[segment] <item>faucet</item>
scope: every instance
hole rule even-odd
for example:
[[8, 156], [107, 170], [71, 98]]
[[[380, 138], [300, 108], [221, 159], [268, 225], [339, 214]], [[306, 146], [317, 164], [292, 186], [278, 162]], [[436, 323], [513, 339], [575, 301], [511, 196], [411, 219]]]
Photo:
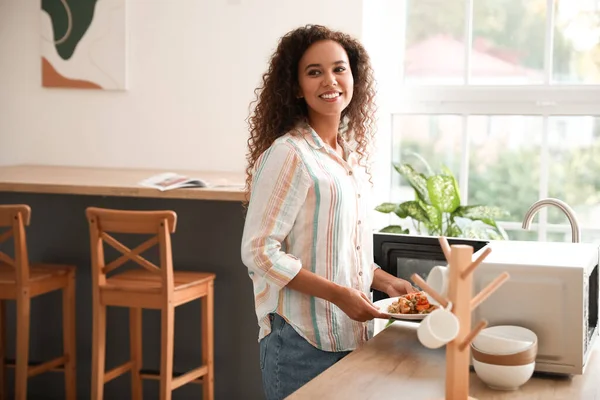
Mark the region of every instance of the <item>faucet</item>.
[[528, 230], [534, 217], [539, 210], [546, 206], [553, 205], [559, 208], [567, 217], [571, 225], [572, 237], [572, 242], [576, 243], [580, 242], [581, 232], [577, 218], [572, 208], [566, 203], [561, 200], [553, 198], [545, 198], [534, 203], [526, 213], [523, 221], [522, 228]]

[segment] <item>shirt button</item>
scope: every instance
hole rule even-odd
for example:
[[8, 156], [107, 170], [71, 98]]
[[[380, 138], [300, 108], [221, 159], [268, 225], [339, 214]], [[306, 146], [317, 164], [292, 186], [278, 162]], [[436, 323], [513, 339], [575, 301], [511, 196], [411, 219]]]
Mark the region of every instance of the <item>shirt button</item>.
[[362, 224], [361, 223], [360, 219], [358, 222], [358, 225]]
[[361, 271], [359, 271], [359, 276], [362, 276], [363, 274], [363, 272]]
[[353, 175], [353, 172], [352, 171], [348, 171], [348, 175], [351, 175], [349, 176]]
[[361, 194], [360, 193], [356, 195], [358, 196], [356, 197], [361, 198]]
[[361, 250], [359, 249], [362, 247], [358, 246], [356, 248], [357, 250]]

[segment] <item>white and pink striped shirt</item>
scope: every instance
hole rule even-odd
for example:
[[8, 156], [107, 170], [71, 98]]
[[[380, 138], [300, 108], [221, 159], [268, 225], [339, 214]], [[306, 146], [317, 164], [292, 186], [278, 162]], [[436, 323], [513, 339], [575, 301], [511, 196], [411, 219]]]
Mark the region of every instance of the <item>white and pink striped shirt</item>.
[[308, 126], [302, 126], [279, 138], [258, 159], [255, 166], [241, 249], [242, 259], [253, 282], [256, 312], [260, 329], [259, 340], [270, 332], [269, 313], [278, 313], [303, 337], [317, 348], [327, 351], [344, 351], [354, 349], [369, 339], [368, 323], [355, 322], [331, 302], [289, 289], [285, 286], [303, 267], [337, 284], [355, 288], [369, 294], [373, 278], [372, 232], [368, 222], [370, 182], [364, 168], [358, 165], [357, 155], [346, 143], [342, 143], [345, 156], [341, 157]]

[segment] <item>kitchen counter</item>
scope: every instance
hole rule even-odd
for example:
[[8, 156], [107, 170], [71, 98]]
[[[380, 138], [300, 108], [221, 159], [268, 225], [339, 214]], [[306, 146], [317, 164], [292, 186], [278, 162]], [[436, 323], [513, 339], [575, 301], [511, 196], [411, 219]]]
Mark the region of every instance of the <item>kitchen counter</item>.
[[[226, 201], [244, 201], [243, 187], [245, 178], [243, 173], [237, 173], [213, 171], [193, 171], [111, 168], [76, 167], [34, 165], [0, 166], [0, 191], [11, 192], [115, 196], [161, 198], [209, 200]], [[156, 189], [139, 186], [137, 182], [162, 172], [174, 172], [194, 178], [199, 178], [220, 186], [209, 188], [191, 188], [179, 189], [162, 192]]]
[[[311, 399], [346, 400], [381, 399], [405, 399], [418, 400], [443, 399], [445, 388], [445, 348], [434, 350], [428, 349], [421, 345], [417, 338], [416, 332], [417, 324], [404, 322], [396, 322], [377, 335], [363, 347], [358, 349], [324, 372], [293, 394], [287, 398], [293, 400]], [[587, 400], [600, 399], [600, 341], [597, 341], [584, 374], [571, 377], [536, 374], [524, 385], [519, 390], [506, 392], [489, 389], [477, 376], [473, 371], [470, 375], [470, 395], [480, 400], [498, 400], [507, 399], [530, 400]]]

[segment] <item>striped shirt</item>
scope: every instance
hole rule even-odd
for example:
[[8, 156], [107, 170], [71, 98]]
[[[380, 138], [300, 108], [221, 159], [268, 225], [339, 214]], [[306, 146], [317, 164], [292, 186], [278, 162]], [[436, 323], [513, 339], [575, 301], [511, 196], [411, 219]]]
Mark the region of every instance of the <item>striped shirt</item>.
[[310, 126], [302, 126], [277, 139], [258, 159], [255, 166], [241, 249], [243, 263], [248, 267], [254, 290], [256, 312], [260, 329], [259, 341], [270, 332], [269, 313], [276, 313], [283, 317], [300, 335], [317, 348], [327, 351], [343, 351], [355, 349], [372, 335], [368, 323], [353, 321], [333, 303], [287, 288], [287, 284], [303, 268], [340, 285], [357, 289], [369, 295], [375, 266], [372, 251], [372, 233], [368, 221], [370, 184], [365, 169], [358, 165], [357, 154], [343, 141], [344, 158], [340, 157]]

